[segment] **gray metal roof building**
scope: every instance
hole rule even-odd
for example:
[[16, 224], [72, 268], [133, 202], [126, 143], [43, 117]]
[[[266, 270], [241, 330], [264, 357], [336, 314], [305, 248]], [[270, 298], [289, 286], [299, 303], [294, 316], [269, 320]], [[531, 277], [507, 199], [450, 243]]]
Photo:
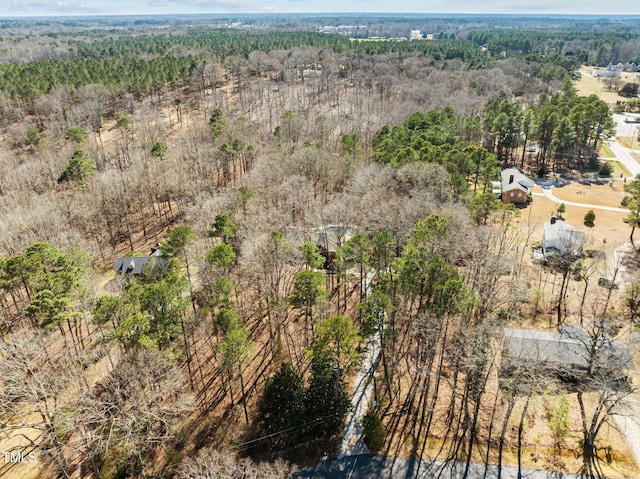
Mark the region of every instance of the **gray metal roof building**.
[[594, 346], [596, 351], [595, 365], [606, 369], [627, 370], [634, 369], [633, 361], [628, 349], [618, 340], [606, 338], [601, 338], [594, 341], [584, 329], [576, 326], [566, 326], [562, 333], [557, 333], [541, 331], [505, 328], [505, 341], [503, 351], [503, 362], [519, 362], [532, 367], [539, 365], [546, 367], [555, 367], [568, 370], [585, 370], [589, 367], [590, 353]]

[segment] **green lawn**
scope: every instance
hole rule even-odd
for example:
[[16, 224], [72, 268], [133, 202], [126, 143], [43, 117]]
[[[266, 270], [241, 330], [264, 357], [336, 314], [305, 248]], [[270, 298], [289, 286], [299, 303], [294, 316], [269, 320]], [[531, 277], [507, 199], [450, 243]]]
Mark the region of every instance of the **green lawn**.
[[607, 144], [603, 143], [601, 143], [599, 149], [599, 156], [603, 158], [615, 158], [615, 155], [608, 146]]
[[617, 161], [609, 161], [609, 163], [613, 166], [613, 170], [611, 176], [613, 178], [619, 177], [621, 173], [622, 174], [626, 177], [632, 176], [630, 172], [624, 165]]

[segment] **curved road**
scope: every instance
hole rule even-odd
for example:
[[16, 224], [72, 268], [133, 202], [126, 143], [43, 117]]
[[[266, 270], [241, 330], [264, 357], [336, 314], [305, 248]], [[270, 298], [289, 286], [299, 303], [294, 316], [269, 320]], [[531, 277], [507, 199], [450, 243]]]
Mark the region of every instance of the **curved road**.
[[573, 206], [582, 207], [590, 209], [595, 209], [618, 212], [627, 213], [630, 211], [628, 209], [598, 205], [596, 205], [585, 203], [581, 203], [562, 200], [554, 195], [551, 190], [551, 187], [547, 188], [543, 188], [543, 193], [533, 193], [534, 196], [544, 196], [554, 202], [559, 203], [563, 203], [568, 206]]

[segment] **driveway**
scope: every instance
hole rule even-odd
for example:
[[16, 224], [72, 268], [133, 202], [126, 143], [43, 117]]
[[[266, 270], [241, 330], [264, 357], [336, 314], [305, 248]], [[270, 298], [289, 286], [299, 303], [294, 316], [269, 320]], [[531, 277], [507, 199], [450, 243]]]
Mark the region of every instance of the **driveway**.
[[[380, 336], [376, 332], [368, 341], [361, 368], [357, 377], [355, 390], [352, 397], [350, 410], [348, 415], [338, 458], [342, 459], [346, 456], [353, 456], [370, 453], [362, 438], [363, 433], [362, 420], [367, 412], [373, 395], [373, 379], [380, 357], [381, 349]], [[366, 276], [366, 296], [371, 293], [376, 276], [373, 272], [368, 272]]]
[[554, 202], [559, 203], [563, 203], [568, 206], [574, 206], [586, 208], [590, 209], [594, 209], [626, 213], [630, 212], [628, 209], [598, 205], [595, 205], [587, 203], [582, 203], [567, 201], [561, 199], [555, 196], [552, 192], [551, 186], [547, 188], [543, 188], [543, 193], [533, 193], [534, 196], [544, 196]]

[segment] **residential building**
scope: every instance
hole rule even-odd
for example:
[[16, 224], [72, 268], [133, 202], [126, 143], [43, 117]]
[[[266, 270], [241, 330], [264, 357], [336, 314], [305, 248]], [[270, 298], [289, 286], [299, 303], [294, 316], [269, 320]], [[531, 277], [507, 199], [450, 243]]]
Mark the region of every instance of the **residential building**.
[[144, 256], [137, 256], [116, 258], [114, 262], [114, 271], [119, 274], [128, 275], [134, 275], [136, 276], [142, 274], [144, 266], [149, 263], [165, 269], [168, 263], [167, 259], [162, 257], [158, 244], [152, 248], [151, 254]]
[[553, 216], [549, 222], [544, 223], [542, 243], [542, 249], [544, 257], [548, 257], [554, 255], [564, 255], [566, 254], [575, 255], [579, 253], [585, 241], [585, 233], [576, 230], [573, 226], [554, 216]]
[[505, 339], [503, 347], [501, 365], [503, 371], [517, 370], [525, 368], [557, 373], [564, 375], [568, 374], [572, 376], [583, 374], [591, 368], [596, 368], [614, 371], [634, 370], [634, 364], [628, 348], [616, 339], [600, 337], [592, 337], [583, 327], [569, 325], [563, 327], [559, 333], [544, 331], [504, 328]]
[[525, 204], [530, 201], [534, 185], [534, 182], [525, 175], [516, 167], [511, 167], [502, 171], [501, 174], [502, 181], [501, 182], [501, 198], [503, 203], [510, 203]]

